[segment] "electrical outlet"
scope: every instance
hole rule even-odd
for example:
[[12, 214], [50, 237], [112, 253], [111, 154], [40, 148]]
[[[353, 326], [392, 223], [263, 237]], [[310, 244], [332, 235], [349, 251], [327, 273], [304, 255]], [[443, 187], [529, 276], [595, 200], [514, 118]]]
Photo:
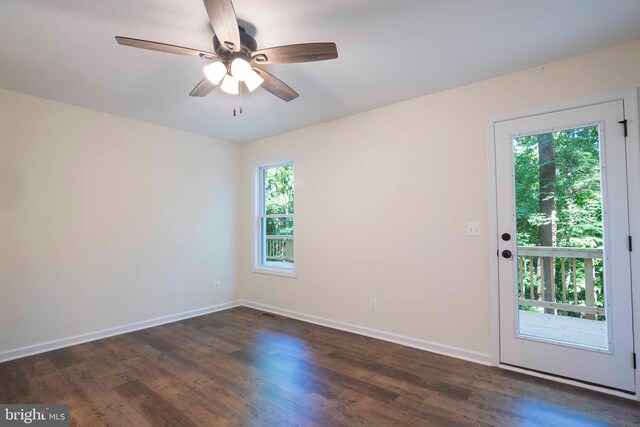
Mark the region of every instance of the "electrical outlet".
[[221, 282], [219, 281], [214, 281], [214, 286], [213, 284], [214, 291], [219, 291], [221, 288]]
[[480, 236], [481, 234], [481, 223], [479, 222], [467, 222], [467, 236]]
[[375, 298], [370, 298], [369, 303], [369, 310], [372, 311], [378, 311], [378, 300]]

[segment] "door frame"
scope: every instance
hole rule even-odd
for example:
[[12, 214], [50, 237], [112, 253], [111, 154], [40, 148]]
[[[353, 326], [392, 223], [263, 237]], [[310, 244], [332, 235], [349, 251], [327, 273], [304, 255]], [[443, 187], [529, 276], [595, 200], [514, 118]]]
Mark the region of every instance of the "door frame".
[[[602, 392], [609, 394], [640, 401], [640, 353], [639, 349], [640, 339], [640, 139], [639, 112], [640, 87], [627, 90], [594, 96], [513, 113], [500, 114], [490, 117], [487, 121], [487, 166], [488, 188], [488, 223], [490, 292], [491, 346], [491, 364], [498, 367]], [[631, 275], [632, 311], [634, 335], [634, 352], [638, 354], [638, 368], [635, 372], [636, 394], [630, 394], [555, 376], [500, 364], [500, 330], [498, 263], [497, 186], [495, 138], [494, 129], [496, 123], [510, 120], [613, 101], [624, 100], [625, 117], [628, 121], [627, 156], [630, 231], [634, 241], [634, 249], [631, 253]]]

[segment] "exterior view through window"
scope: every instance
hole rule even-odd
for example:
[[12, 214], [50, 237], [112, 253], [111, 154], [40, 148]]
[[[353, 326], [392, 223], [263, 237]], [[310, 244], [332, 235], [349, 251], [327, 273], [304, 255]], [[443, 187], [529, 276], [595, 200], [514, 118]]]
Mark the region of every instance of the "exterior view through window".
[[608, 348], [605, 302], [606, 298], [603, 253], [602, 201], [599, 126], [594, 125], [547, 133], [513, 138], [515, 168], [519, 297], [520, 312], [519, 323], [521, 334], [602, 349]]
[[261, 267], [293, 269], [294, 263], [294, 163], [285, 163], [277, 165], [260, 168], [260, 193], [259, 197], [260, 209], [260, 223], [259, 250]]

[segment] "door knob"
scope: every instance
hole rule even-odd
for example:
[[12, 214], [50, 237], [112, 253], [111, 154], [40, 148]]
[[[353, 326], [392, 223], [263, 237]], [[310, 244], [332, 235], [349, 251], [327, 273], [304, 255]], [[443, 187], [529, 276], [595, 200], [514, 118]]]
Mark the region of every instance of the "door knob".
[[502, 252], [502, 256], [507, 259], [512, 257], [512, 252], [509, 250], [503, 250]]
[[511, 239], [511, 235], [508, 233], [503, 233], [501, 237], [503, 241], [509, 241]]

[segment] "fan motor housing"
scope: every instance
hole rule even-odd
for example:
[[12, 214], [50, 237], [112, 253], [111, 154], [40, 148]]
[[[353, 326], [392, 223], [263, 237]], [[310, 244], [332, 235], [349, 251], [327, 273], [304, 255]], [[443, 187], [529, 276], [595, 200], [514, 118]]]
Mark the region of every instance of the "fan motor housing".
[[[241, 52], [246, 53], [251, 53], [257, 49], [257, 43], [255, 39], [247, 33], [243, 27], [239, 26], [239, 30], [241, 45]], [[222, 46], [217, 36], [213, 36], [213, 44], [216, 55], [223, 57], [230, 53], [227, 49]]]

